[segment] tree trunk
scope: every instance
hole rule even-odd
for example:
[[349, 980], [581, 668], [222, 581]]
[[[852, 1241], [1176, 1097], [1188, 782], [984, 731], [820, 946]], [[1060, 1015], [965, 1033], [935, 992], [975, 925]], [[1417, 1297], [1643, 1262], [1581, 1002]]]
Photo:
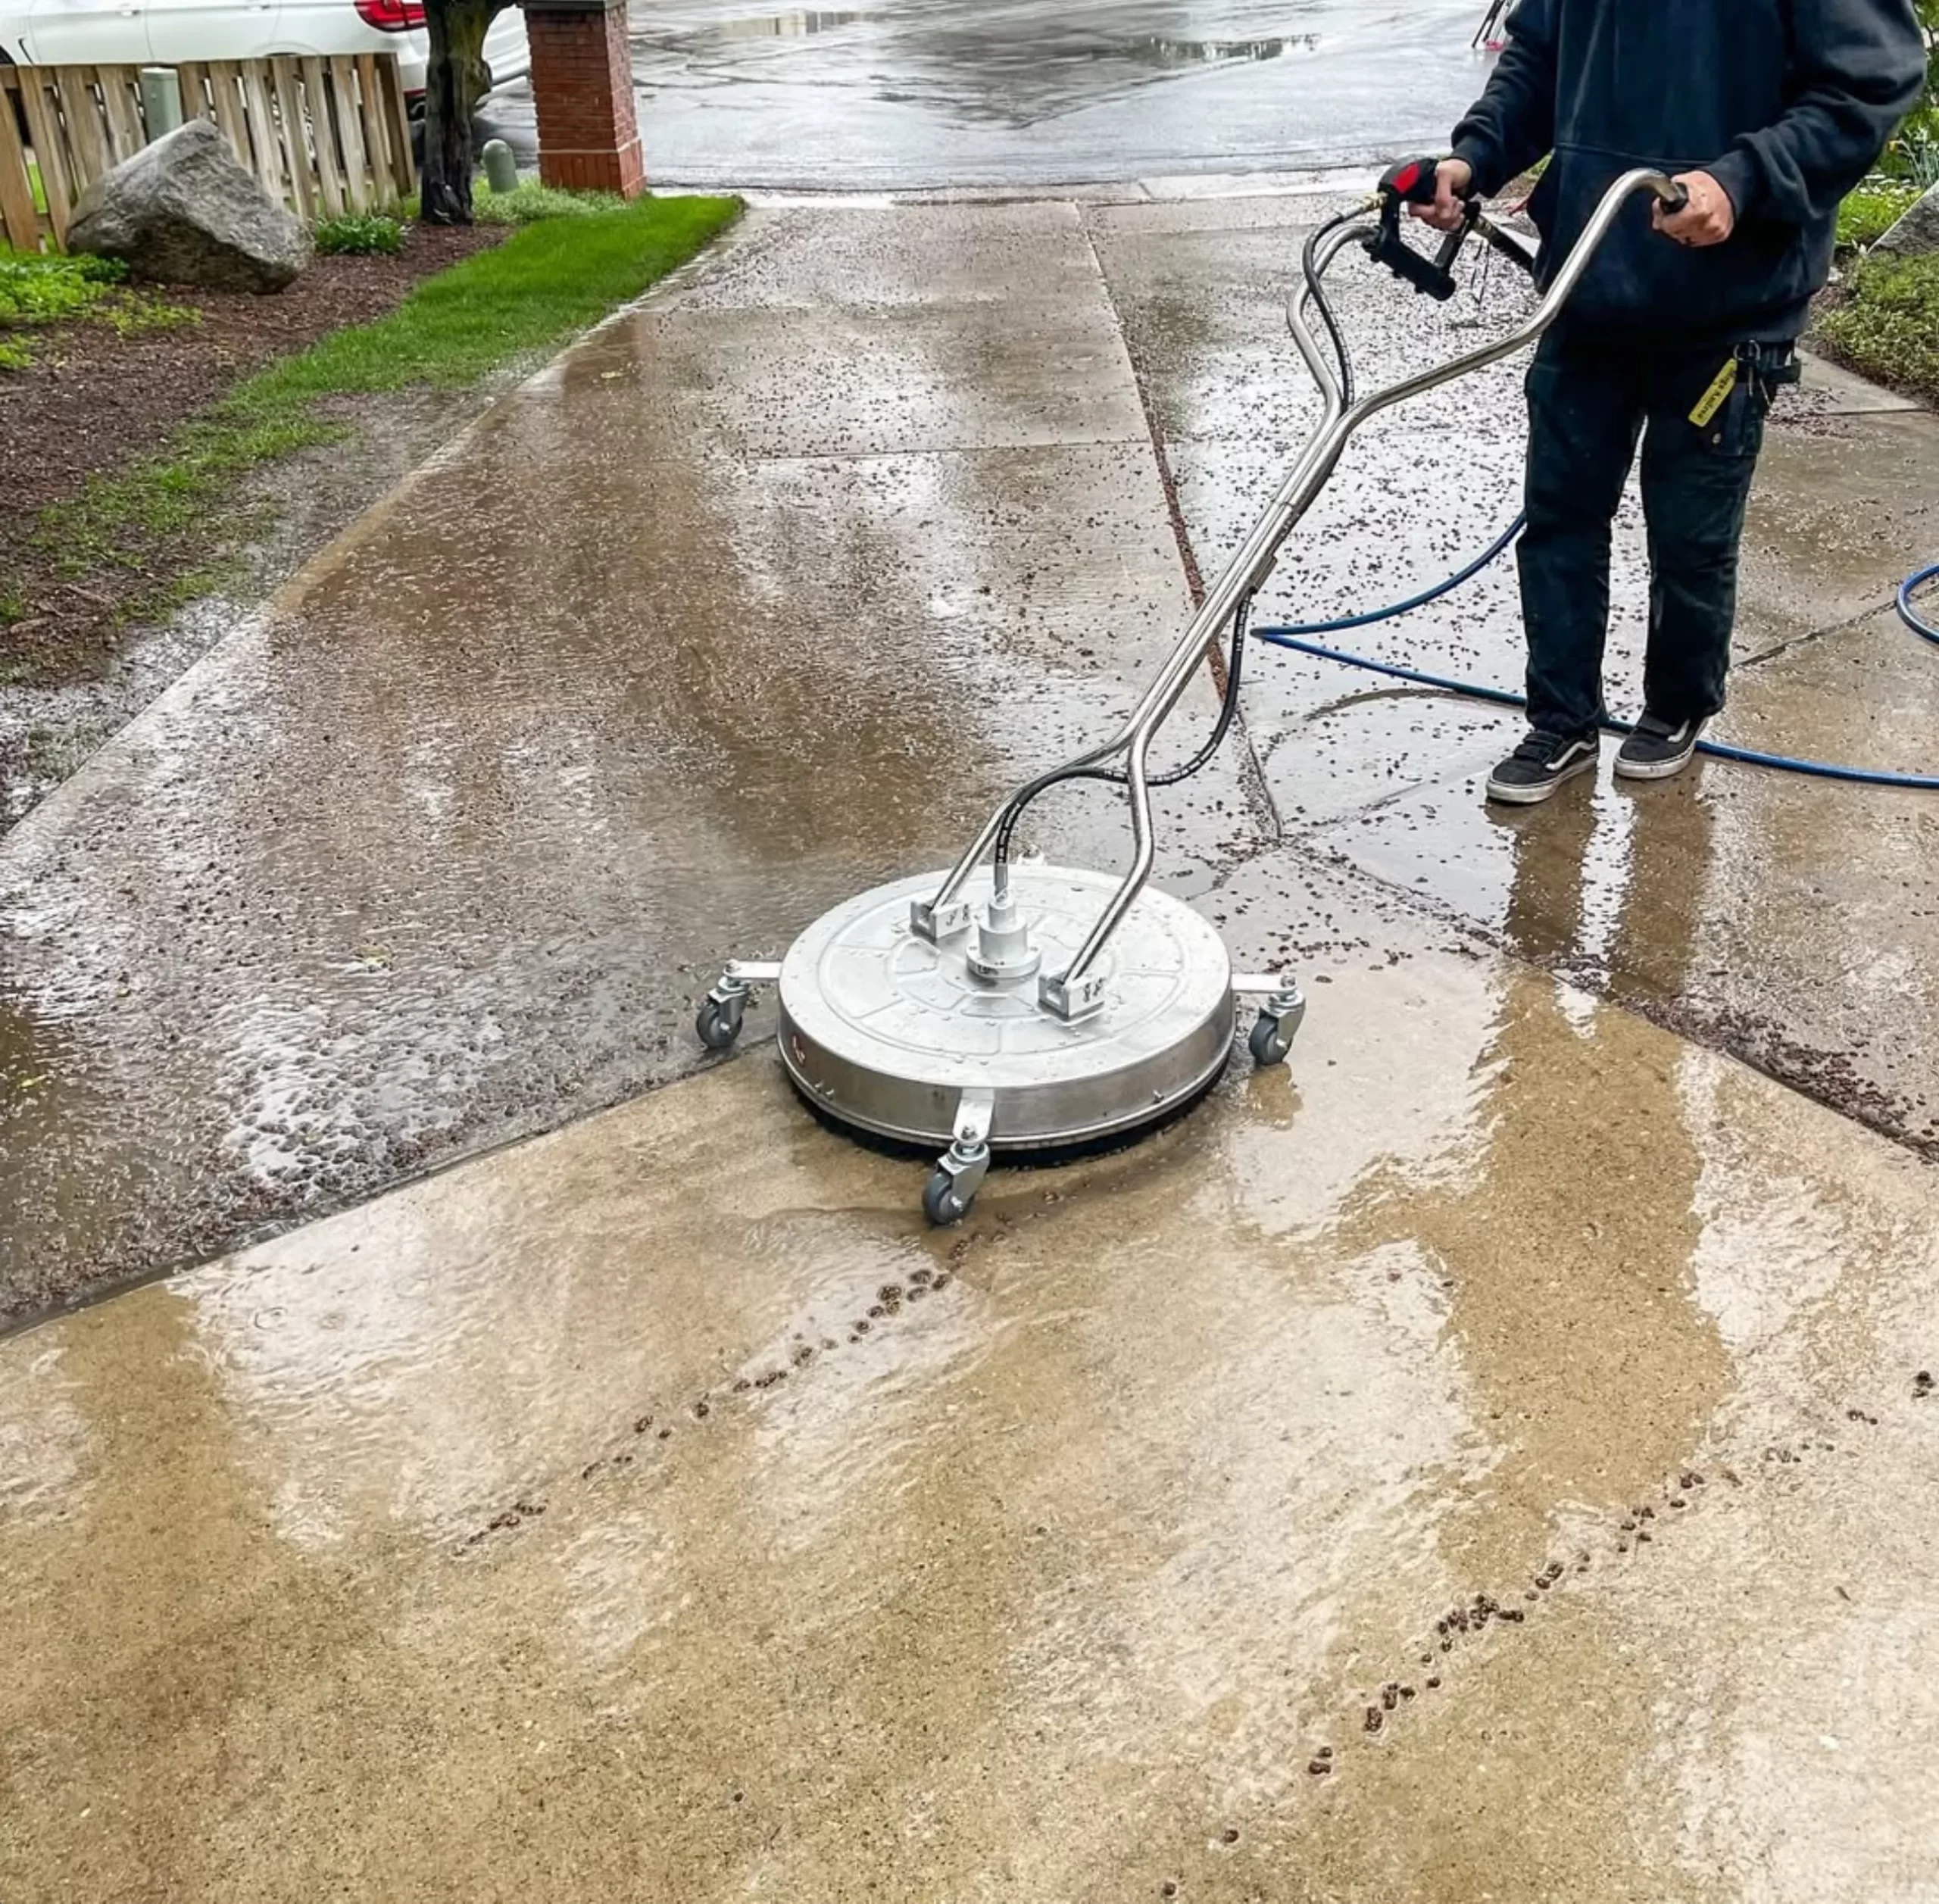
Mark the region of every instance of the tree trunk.
[[426, 0], [426, 20], [429, 37], [420, 188], [420, 217], [428, 224], [468, 226], [472, 223], [473, 114], [486, 85], [483, 48], [486, 31], [505, 0]]

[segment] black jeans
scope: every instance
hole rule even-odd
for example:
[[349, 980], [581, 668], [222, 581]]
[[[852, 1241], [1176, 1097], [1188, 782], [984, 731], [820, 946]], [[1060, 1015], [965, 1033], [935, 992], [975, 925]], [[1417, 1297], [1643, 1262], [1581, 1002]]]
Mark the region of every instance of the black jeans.
[[[1603, 667], [1609, 612], [1611, 526], [1641, 437], [1641, 483], [1651, 574], [1644, 701], [1650, 711], [1673, 723], [1710, 716], [1722, 708], [1734, 613], [1739, 543], [1772, 389], [1766, 371], [1744, 361], [1726, 399], [1704, 425], [1691, 418], [1734, 353], [1728, 345], [1684, 352], [1587, 340], [1552, 330], [1544, 340], [1526, 378], [1531, 425], [1525, 498], [1528, 524], [1518, 548], [1522, 595], [1529, 655], [1527, 687], [1532, 728], [1564, 740], [1594, 731], [1603, 716]], [[1788, 358], [1788, 347], [1764, 346], [1766, 360]]]

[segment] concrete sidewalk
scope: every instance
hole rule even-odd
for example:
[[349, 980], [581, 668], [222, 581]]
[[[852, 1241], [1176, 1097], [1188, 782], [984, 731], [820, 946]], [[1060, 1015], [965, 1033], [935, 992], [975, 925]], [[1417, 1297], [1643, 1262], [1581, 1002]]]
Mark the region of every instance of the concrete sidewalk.
[[[1478, 781], [1518, 732], [1513, 716], [1404, 692], [1372, 677], [1276, 653], [1252, 667], [1246, 700], [1247, 732], [1291, 845], [1369, 873], [1482, 931], [1493, 942], [1731, 1050], [1927, 1152], [1939, 1155], [1939, 797], [1848, 787], [1710, 763], [1672, 785], [1629, 791], [1610, 775], [1532, 814], [1487, 810]], [[1891, 612], [1898, 581], [1939, 554], [1939, 418], [1816, 363], [1774, 417], [1748, 535], [1731, 706], [1717, 737], [1765, 751], [1931, 773], [1939, 723], [1939, 658]], [[1283, 282], [1314, 214], [1310, 204], [1268, 198], [1216, 205], [1098, 207], [1088, 214], [1204, 567], [1233, 547], [1315, 413], [1307, 379], [1265, 285]], [[1505, 365], [1379, 419], [1357, 440], [1260, 607], [1260, 620], [1317, 620], [1404, 599], [1466, 564], [1515, 513], [1523, 442], [1519, 365]], [[1341, 636], [1337, 644], [1437, 673], [1519, 689], [1522, 654], [1513, 561], [1504, 560], [1463, 590], [1403, 621]], [[1485, 300], [1426, 312], [1354, 256], [1339, 299], [1365, 380], [1382, 381], [1489, 336], [1527, 294], [1495, 273]], [[1641, 514], [1632, 490], [1617, 549], [1610, 668], [1613, 707], [1638, 705], [1647, 589]]]
[[[1180, 534], [1203, 570], [1222, 561], [1310, 421], [1313, 402], [1279, 313], [1304, 230], [1332, 204], [1310, 192], [1246, 199], [801, 209], [756, 214], [726, 251], [517, 394], [358, 526], [0, 847], [0, 1076], [14, 1087], [0, 1128], [0, 1319], [202, 1256], [488, 1143], [539, 1129], [695, 1069], [688, 1007], [725, 957], [773, 952], [834, 897], [954, 852], [997, 793], [1122, 707], [1188, 609]], [[1714, 767], [1638, 798], [1606, 784], [1528, 817], [1486, 812], [1476, 782], [1514, 728], [1494, 711], [1379, 691], [1370, 678], [1256, 650], [1240, 746], [1166, 804], [1166, 879], [1201, 895], [1267, 848], [1287, 893], [1275, 954], [1321, 957], [1353, 936], [1314, 916], [1300, 890], [1317, 864], [1361, 869], [1499, 944], [1744, 1057], [1918, 1147], [1938, 1141], [1939, 813], [1932, 801]], [[1894, 582], [1939, 544], [1939, 423], [1822, 372], [1775, 437], [1757, 509], [1730, 736], [1770, 748], [1918, 767], [1939, 716], [1939, 668], [1885, 609]], [[1375, 423], [1289, 551], [1263, 612], [1310, 617], [1408, 594], [1461, 563], [1510, 509], [1522, 425], [1509, 366]], [[1380, 376], [1472, 343], [1513, 307], [1514, 285], [1432, 312], [1347, 260], [1339, 293], [1365, 373]], [[1510, 563], [1434, 609], [1360, 638], [1376, 651], [1509, 685], [1519, 671]], [[1122, 835], [1110, 803], [1076, 795], [1046, 809], [1047, 844], [1109, 854]], [[1641, 613], [1640, 528], [1632, 520], [1619, 552], [1613, 669], [1634, 681]]]
[[[454, 1163], [408, 1188], [0, 1345], [0, 1897], [798, 1899], [1622, 1899], [1911, 1904], [1939, 1893], [1939, 1696], [1916, 1665], [1937, 1643], [1939, 1244], [1931, 1221], [1933, 817], [1916, 802], [1716, 769], [1638, 797], [1594, 787], [1511, 823], [1482, 813], [1476, 777], [1506, 730], [1276, 655], [1254, 657], [1244, 742], [1166, 805], [1163, 879], [1220, 922], [1241, 965], [1298, 964], [1313, 1001], [1291, 1074], [1233, 1072], [1203, 1111], [1146, 1146], [1060, 1173], [994, 1175], [960, 1233], [923, 1228], [914, 1170], [826, 1135], [794, 1106], [766, 1046], [697, 1078], [689, 1001], [723, 957], [773, 950], [835, 897], [951, 854], [1000, 790], [1124, 705], [1188, 609], [1186, 561], [1216, 563], [1307, 414], [1272, 304], [1324, 198], [778, 211], [500, 407], [0, 844], [2, 1297], [16, 1315]], [[1876, 611], [1933, 532], [1934, 421], [1839, 384], [1773, 446], [1731, 730], [1763, 743], [1919, 766], [1939, 672]], [[1518, 425], [1505, 371], [1371, 442], [1275, 579], [1275, 613], [1404, 595], [1473, 548], [1488, 523], [1427, 505], [1510, 477]], [[1453, 670], [1508, 676], [1516, 639], [1501, 576], [1382, 638]], [[1482, 318], [1347, 279], [1369, 368], [1450, 348]], [[1124, 848], [1110, 802], [1048, 810], [1044, 843], [1089, 858]], [[1632, 660], [1638, 567], [1630, 547], [1618, 646]], [[1837, 1106], [1744, 1068], [1734, 1047]]]
[[1939, 1886], [1939, 1691], [1918, 1664], [1938, 1646], [1939, 1399], [1919, 1396], [1939, 1281], [1928, 1165], [1767, 1080], [1513, 963], [1434, 951], [1411, 916], [1329, 888], [1369, 943], [1319, 991], [1294, 1075], [1237, 1073], [1195, 1118], [1136, 1150], [1061, 1173], [994, 1176], [963, 1231], [930, 1232], [911, 1208], [914, 1172], [824, 1134], [791, 1100], [770, 1049], [239, 1256], [0, 1342], [2, 1896], [301, 1904], [313, 1899], [1136, 1899], [1920, 1904]]

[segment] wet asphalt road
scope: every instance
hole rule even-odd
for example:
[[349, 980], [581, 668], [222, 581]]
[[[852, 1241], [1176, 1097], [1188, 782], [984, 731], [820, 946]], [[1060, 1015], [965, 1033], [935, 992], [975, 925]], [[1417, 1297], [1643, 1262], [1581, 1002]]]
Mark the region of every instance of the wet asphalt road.
[[[1116, 0], [1078, 6], [1038, 0], [886, 0], [846, 9], [767, 12], [735, 0], [635, 7], [630, 16], [639, 111], [651, 176], [662, 183], [842, 190], [1115, 180], [1155, 173], [1258, 170], [1350, 162], [1439, 142], [1485, 76], [1485, 58], [1468, 45], [1482, 8], [1472, 0], [1219, 0], [1209, 5]], [[534, 148], [529, 92], [517, 85], [492, 101], [486, 123], [529, 157]]]

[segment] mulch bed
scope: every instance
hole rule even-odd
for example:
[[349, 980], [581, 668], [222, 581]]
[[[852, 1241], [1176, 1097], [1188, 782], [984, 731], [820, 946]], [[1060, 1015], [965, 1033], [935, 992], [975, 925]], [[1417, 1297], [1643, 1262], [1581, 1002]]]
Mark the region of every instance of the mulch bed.
[[173, 426], [272, 360], [299, 352], [332, 330], [379, 317], [398, 304], [416, 282], [500, 239], [501, 231], [413, 227], [403, 251], [393, 256], [320, 257], [283, 293], [265, 296], [144, 286], [169, 303], [199, 311], [199, 323], [121, 338], [105, 326], [77, 323], [30, 332], [37, 361], [26, 372], [0, 375], [0, 534], [19, 517], [76, 493], [88, 476], [158, 447]]
[[36, 361], [24, 372], [0, 374], [0, 573], [26, 601], [27, 616], [11, 632], [0, 628], [0, 657], [26, 660], [40, 681], [97, 666], [116, 610], [156, 582], [155, 571], [112, 570], [57, 582], [27, 546], [43, 507], [76, 495], [90, 476], [125, 466], [161, 448], [176, 426], [272, 361], [300, 352], [330, 331], [378, 318], [399, 303], [414, 284], [504, 237], [502, 228], [445, 229], [419, 226], [411, 228], [402, 251], [393, 256], [320, 257], [284, 292], [264, 296], [147, 286], [168, 302], [198, 310], [200, 323], [122, 338], [105, 326], [79, 323], [31, 332]]

